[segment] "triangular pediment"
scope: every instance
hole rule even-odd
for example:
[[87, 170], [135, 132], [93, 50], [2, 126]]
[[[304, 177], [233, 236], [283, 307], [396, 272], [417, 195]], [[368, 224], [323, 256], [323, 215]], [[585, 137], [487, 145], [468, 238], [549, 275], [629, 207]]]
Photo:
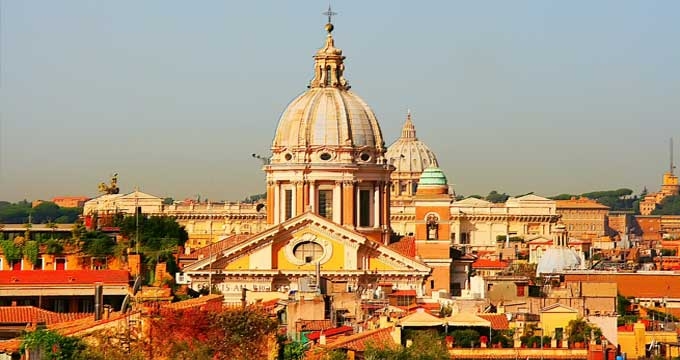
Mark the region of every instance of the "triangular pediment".
[[162, 200], [162, 199], [156, 196], [146, 193], [139, 191], [134, 191], [127, 194], [120, 196], [120, 199], [155, 199], [163, 201]]
[[559, 303], [556, 303], [541, 309], [541, 313], [579, 313], [576, 309], [563, 305]]
[[[184, 267], [184, 272], [199, 271], [211, 268], [221, 268], [226, 264], [251, 255], [263, 249], [270, 247], [274, 253], [286, 247], [289, 252], [292, 244], [299, 243], [306, 241], [313, 241], [320, 244], [324, 248], [335, 249], [328, 257], [333, 256], [337, 257], [344, 256], [348, 252], [341, 250], [346, 247], [355, 249], [360, 248], [371, 254], [375, 261], [380, 261], [396, 271], [408, 271], [429, 272], [430, 268], [422, 262], [399, 253], [381, 244], [366, 238], [363, 234], [334, 223], [325, 218], [310, 212], [307, 212], [253, 236], [243, 242], [188, 265]], [[291, 254], [286, 254], [290, 260]], [[330, 260], [325, 258], [320, 261]]]
[[456, 206], [463, 206], [482, 207], [487, 207], [492, 205], [492, 203], [488, 201], [485, 200], [472, 197], [468, 197], [468, 198], [458, 201], [454, 202], [453, 205]]

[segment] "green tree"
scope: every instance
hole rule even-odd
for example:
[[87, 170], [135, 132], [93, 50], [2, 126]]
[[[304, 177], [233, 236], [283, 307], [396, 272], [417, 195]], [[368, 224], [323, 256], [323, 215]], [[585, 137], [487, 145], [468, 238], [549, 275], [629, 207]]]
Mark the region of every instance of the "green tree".
[[170, 205], [174, 204], [174, 199], [171, 197], [165, 197], [163, 200], [163, 204], [166, 205]]
[[29, 351], [40, 351], [42, 355], [41, 359], [58, 360], [67, 360], [78, 359], [80, 354], [86, 347], [84, 343], [78, 338], [65, 336], [53, 331], [41, 329], [28, 333], [23, 336], [20, 348], [21, 355]]
[[86, 254], [90, 256], [103, 257], [109, 256], [114, 254], [114, 250], [116, 246], [116, 240], [110, 236], [106, 234], [102, 233], [98, 231], [94, 231], [85, 233], [81, 240], [83, 243], [82, 247], [82, 251]]
[[505, 193], [499, 193], [495, 190], [492, 190], [486, 197], [485, 199], [490, 202], [495, 203], [504, 203], [509, 197], [509, 195]]
[[660, 204], [658, 204], [657, 208], [651, 213], [654, 215], [680, 215], [680, 195], [673, 196], [669, 196], [663, 199]]
[[300, 360], [304, 358], [305, 352], [305, 344], [299, 341], [290, 341], [283, 344], [283, 360]]
[[48, 222], [61, 216], [61, 212], [59, 206], [52, 202], [44, 201], [38, 205], [33, 208], [30, 213], [32, 214], [32, 221], [39, 224]]

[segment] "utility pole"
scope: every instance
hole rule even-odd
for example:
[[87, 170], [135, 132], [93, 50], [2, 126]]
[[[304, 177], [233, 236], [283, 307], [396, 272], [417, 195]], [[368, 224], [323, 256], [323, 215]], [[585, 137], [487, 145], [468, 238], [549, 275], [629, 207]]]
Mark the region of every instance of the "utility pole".
[[213, 287], [212, 280], [212, 254], [213, 256], [212, 248], [213, 244], [212, 235], [212, 227], [213, 225], [212, 218], [209, 223], [209, 294], [212, 294], [212, 285]]

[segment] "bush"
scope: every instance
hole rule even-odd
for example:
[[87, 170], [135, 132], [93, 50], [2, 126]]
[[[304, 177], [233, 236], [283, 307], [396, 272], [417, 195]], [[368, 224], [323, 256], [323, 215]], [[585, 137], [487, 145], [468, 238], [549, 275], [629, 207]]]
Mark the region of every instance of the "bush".
[[480, 340], [480, 335], [477, 331], [470, 329], [466, 329], [464, 330], [456, 330], [451, 333], [454, 339], [454, 345], [458, 347], [465, 347], [463, 348], [471, 347], [475, 347], [479, 346]]

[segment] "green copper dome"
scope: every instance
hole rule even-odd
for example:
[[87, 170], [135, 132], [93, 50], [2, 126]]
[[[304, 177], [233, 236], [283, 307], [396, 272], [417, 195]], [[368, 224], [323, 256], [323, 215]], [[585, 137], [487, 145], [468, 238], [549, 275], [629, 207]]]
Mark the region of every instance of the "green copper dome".
[[420, 177], [419, 186], [433, 185], [436, 186], [448, 186], [447, 178], [440, 168], [434, 166], [430, 166], [423, 171]]

